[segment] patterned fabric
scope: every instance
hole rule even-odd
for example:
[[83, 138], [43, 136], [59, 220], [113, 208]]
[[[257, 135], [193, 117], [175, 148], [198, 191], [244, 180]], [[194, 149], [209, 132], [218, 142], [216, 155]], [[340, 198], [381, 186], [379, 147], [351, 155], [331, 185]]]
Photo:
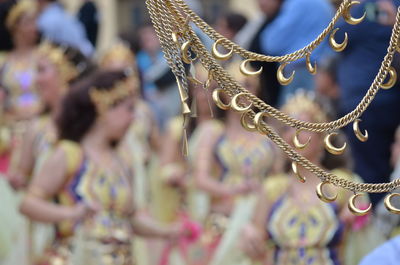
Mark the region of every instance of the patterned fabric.
[[[39, 264], [68, 264], [78, 265], [82, 261], [84, 265], [110, 264], [133, 265], [130, 249], [130, 241], [132, 233], [129, 215], [132, 207], [131, 188], [128, 177], [129, 173], [122, 164], [118, 173], [99, 166], [87, 158], [78, 144], [68, 141], [62, 141], [58, 144], [65, 152], [67, 157], [68, 179], [60, 192], [55, 196], [55, 200], [59, 205], [72, 206], [79, 202], [101, 204], [101, 210], [93, 217], [80, 224], [65, 221], [56, 225], [56, 240], [43, 259]], [[58, 260], [64, 260], [64, 263], [54, 263]], [[81, 260], [91, 260], [86, 263]], [[86, 251], [79, 251], [82, 247]], [[94, 254], [89, 256], [88, 252]]]
[[214, 153], [217, 161], [222, 170], [221, 174], [219, 176], [219, 181], [235, 184], [247, 179], [254, 178], [261, 180], [266, 177], [269, 170], [271, 169], [273, 160], [272, 157], [274, 150], [271, 143], [261, 138], [257, 138], [260, 140], [253, 139], [251, 141], [246, 137], [240, 137], [236, 139], [229, 139], [226, 134], [222, 134], [217, 142]]
[[30, 56], [23, 60], [14, 60], [7, 58], [0, 71], [0, 79], [1, 85], [5, 88], [7, 93], [6, 104], [6, 108], [14, 115], [17, 120], [30, 118], [37, 114], [40, 108], [40, 101], [35, 88], [34, 84], [36, 76], [36, 63], [35, 56]]
[[34, 168], [32, 176], [36, 174], [42, 165], [44, 161], [48, 158], [56, 142], [56, 134], [54, 126], [53, 128], [53, 123], [51, 119], [48, 115], [43, 115], [45, 116], [40, 117], [33, 122], [32, 129], [35, 135], [34, 139], [33, 148], [33, 153], [36, 159]]
[[340, 264], [338, 259], [337, 250], [344, 231], [344, 225], [339, 219], [339, 208], [337, 203], [328, 204], [318, 201], [306, 204], [298, 201], [285, 192], [289, 185], [289, 180], [287, 176], [273, 177], [266, 181], [266, 193], [271, 198], [275, 197], [271, 202], [273, 206], [267, 221], [266, 229], [272, 242], [275, 247], [274, 264], [279, 265], [297, 265], [301, 264], [310, 265], [314, 264], [323, 265], [335, 265]]

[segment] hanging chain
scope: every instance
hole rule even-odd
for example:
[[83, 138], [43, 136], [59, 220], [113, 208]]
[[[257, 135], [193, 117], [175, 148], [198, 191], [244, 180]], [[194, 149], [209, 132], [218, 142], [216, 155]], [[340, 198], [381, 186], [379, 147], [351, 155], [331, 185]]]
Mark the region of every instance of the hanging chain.
[[[183, 65], [176, 62], [177, 58], [181, 60], [179, 51], [171, 40], [172, 32], [180, 32], [183, 39], [191, 42], [191, 48], [196, 54], [200, 62], [209, 72], [226, 94], [232, 97], [242, 92], [251, 103], [261, 111], [289, 126], [300, 129], [318, 132], [329, 132], [339, 129], [356, 120], [368, 107], [381, 87], [385, 79], [392, 62], [394, 54], [399, 43], [400, 31], [400, 7], [398, 10], [388, 49], [378, 73], [363, 99], [354, 110], [341, 118], [331, 122], [323, 123], [313, 123], [297, 120], [267, 104], [238, 84], [221, 66], [210, 54], [194, 31], [190, 27], [184, 28], [187, 23], [187, 16], [198, 27], [213, 39], [223, 39], [221, 44], [227, 48], [233, 47], [234, 51], [244, 57], [262, 61], [268, 61], [283, 62], [296, 60], [304, 57], [311, 51], [316, 48], [333, 28], [338, 19], [349, 5], [351, 0], [344, 0], [327, 28], [311, 43], [304, 48], [288, 55], [275, 57], [256, 54], [249, 52], [225, 38], [216, 32], [191, 10], [187, 6], [182, 0], [146, 0], [150, 14], [167, 59], [174, 73], [179, 75], [187, 89], [187, 83]], [[400, 187], [400, 179], [387, 183], [374, 184], [364, 183], [358, 183], [339, 177], [320, 168], [312, 163], [297, 152], [287, 143], [265, 122], [261, 122], [262, 132], [276, 144], [290, 159], [317, 176], [323, 181], [354, 192], [361, 192], [376, 193], [389, 192]], [[255, 112], [251, 109], [248, 113], [249, 118], [255, 118]]]

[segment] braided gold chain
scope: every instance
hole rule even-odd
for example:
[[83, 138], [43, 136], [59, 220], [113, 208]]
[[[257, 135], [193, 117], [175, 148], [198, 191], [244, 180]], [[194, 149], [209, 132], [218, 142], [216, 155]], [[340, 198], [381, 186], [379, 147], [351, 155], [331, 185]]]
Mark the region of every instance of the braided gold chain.
[[[393, 28], [387, 55], [384, 58], [379, 71], [367, 93], [356, 109], [338, 120], [326, 123], [313, 123], [305, 122], [294, 119], [272, 107], [250, 93], [236, 82], [209, 53], [199, 38], [191, 28], [187, 26], [187, 17], [183, 16], [187, 13], [190, 18], [200, 29], [205, 30], [207, 25], [196, 15], [180, 0], [146, 0], [147, 5], [158, 36], [163, 45], [163, 49], [177, 49], [170, 41], [172, 32], [180, 32], [182, 40], [191, 41], [191, 48], [196, 54], [203, 66], [211, 73], [213, 78], [226, 93], [232, 97], [239, 93], [244, 93], [249, 101], [261, 111], [265, 112], [270, 116], [292, 127], [317, 132], [326, 132], [341, 128], [358, 118], [367, 108], [379, 90], [387, 74], [397, 47], [400, 35], [400, 7], [396, 16], [396, 22]], [[345, 179], [339, 177], [331, 173], [325, 171], [312, 163], [297, 152], [276, 133], [273, 128], [264, 122], [262, 122], [259, 130], [269, 138], [292, 160], [304, 168], [318, 176], [322, 181], [326, 181], [336, 186], [355, 192], [361, 192], [376, 193], [389, 192], [400, 187], [400, 179], [387, 183], [372, 184], [368, 183], [358, 183]], [[334, 24], [349, 2], [345, 0], [341, 5], [332, 22]], [[290, 58], [301, 58], [304, 51], [300, 50], [290, 55]], [[319, 38], [324, 35], [325, 31], [334, 27], [330, 24], [319, 37], [312, 43], [310, 47], [314, 47], [314, 43], [318, 43]], [[218, 39], [220, 35], [211, 31], [211, 38]], [[248, 118], [254, 118], [255, 112], [251, 109], [248, 114]], [[170, 56], [165, 56], [170, 65], [175, 63]], [[228, 46], [233, 44], [227, 40], [222, 43]], [[234, 51], [241, 52], [246, 52], [236, 47]], [[252, 53], [246, 53], [244, 57], [248, 58]], [[279, 61], [278, 56], [271, 61]], [[289, 55], [279, 57], [287, 59]], [[172, 26], [165, 26], [168, 24]]]

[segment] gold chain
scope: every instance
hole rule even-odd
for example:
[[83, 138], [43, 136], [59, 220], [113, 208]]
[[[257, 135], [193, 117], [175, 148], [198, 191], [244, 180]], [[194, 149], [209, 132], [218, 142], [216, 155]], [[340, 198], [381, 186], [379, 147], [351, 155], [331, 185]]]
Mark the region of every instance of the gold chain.
[[[188, 18], [201, 30], [214, 40], [220, 40], [220, 44], [245, 58], [260, 61], [288, 62], [300, 59], [310, 54], [333, 29], [340, 16], [349, 11], [348, 8], [354, 3], [349, 0], [344, 0], [327, 28], [312, 42], [304, 48], [293, 53], [282, 56], [269, 56], [253, 53], [246, 50], [222, 36], [209, 26], [186, 5], [183, 0], [145, 0], [156, 31], [165, 54], [166, 59], [174, 72], [184, 83], [186, 80], [182, 62], [186, 56], [178, 46], [189, 43], [191, 49], [204, 67], [208, 70], [212, 77], [224, 92], [232, 98], [240, 93], [250, 101], [258, 110], [283, 123], [299, 130], [305, 130], [317, 132], [330, 132], [339, 129], [356, 120], [362, 115], [381, 88], [391, 66], [394, 54], [399, 43], [400, 31], [400, 6], [397, 13], [388, 49], [377, 75], [364, 97], [354, 110], [342, 117], [334, 121], [325, 123], [313, 123], [301, 121], [293, 118], [264, 102], [241, 86], [222, 67], [209, 52], [190, 26]], [[400, 179], [387, 183], [372, 184], [366, 183], [358, 183], [339, 177], [316, 166], [297, 152], [276, 133], [272, 127], [262, 121], [257, 127], [258, 131], [264, 134], [274, 142], [292, 161], [318, 176], [324, 184], [328, 182], [336, 186], [355, 192], [362, 192], [375, 193], [390, 192], [400, 187]], [[256, 114], [253, 110], [247, 110], [245, 115], [253, 120]], [[354, 209], [354, 199], [350, 203]], [[186, 82], [184, 88], [188, 88]]]

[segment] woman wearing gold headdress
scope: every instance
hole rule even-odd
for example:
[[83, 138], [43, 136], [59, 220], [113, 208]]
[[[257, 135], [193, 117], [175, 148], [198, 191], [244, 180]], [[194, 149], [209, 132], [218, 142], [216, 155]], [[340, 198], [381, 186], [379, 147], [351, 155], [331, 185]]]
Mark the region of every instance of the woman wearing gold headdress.
[[[142, 167], [150, 161], [152, 155], [158, 150], [159, 142], [159, 131], [152, 111], [150, 107], [143, 99], [141, 92], [141, 85], [140, 78], [136, 64], [136, 58], [130, 49], [128, 45], [122, 42], [118, 42], [109, 49], [103, 56], [100, 61], [100, 67], [107, 70], [118, 70], [131, 71], [135, 78], [132, 78], [132, 85], [135, 90], [135, 98], [134, 121], [131, 125], [127, 134], [124, 140], [126, 144], [122, 145], [123, 152], [128, 152], [131, 159], [137, 159], [133, 162], [135, 168], [139, 166]], [[144, 202], [144, 197], [142, 198], [138, 198], [138, 203]], [[138, 195], [143, 194], [144, 190], [137, 190]], [[133, 150], [135, 154], [131, 154]], [[136, 180], [142, 182], [143, 180]], [[141, 173], [145, 174], [146, 172]]]
[[[41, 98], [45, 108], [40, 116], [27, 122], [26, 127], [30, 129], [24, 132], [19, 140], [20, 144], [14, 147], [12, 155], [12, 163], [7, 174], [10, 183], [16, 189], [25, 188], [29, 180], [40, 168], [43, 162], [48, 156], [56, 140], [55, 121], [60, 105], [63, 96], [67, 91], [72, 82], [78, 80], [80, 76], [87, 74], [90, 69], [90, 64], [82, 54], [73, 48], [67, 47], [62, 48], [49, 43], [45, 43], [40, 46], [38, 54], [38, 69], [36, 81], [38, 92]], [[47, 238], [51, 235], [51, 231], [43, 226], [32, 225], [29, 236], [23, 228], [21, 224], [18, 233], [20, 241], [25, 241], [26, 244], [30, 243], [30, 254], [34, 255], [40, 252]], [[18, 207], [18, 199], [15, 201], [3, 207], [8, 209], [10, 213], [16, 212]], [[22, 249], [14, 249], [15, 254], [19, 254]], [[15, 217], [16, 221], [22, 219]]]
[[[124, 159], [131, 165], [134, 172], [133, 186], [136, 206], [142, 211], [147, 211], [149, 203], [149, 176], [151, 172], [151, 163], [155, 155], [158, 148], [158, 130], [154, 115], [148, 104], [143, 99], [141, 93], [141, 84], [139, 74], [136, 65], [136, 59], [128, 45], [122, 42], [118, 42], [107, 50], [100, 60], [99, 64], [103, 69], [112, 70], [119, 70], [130, 71], [134, 75], [131, 84], [135, 91], [135, 107], [133, 112], [134, 120], [131, 125], [120, 146], [120, 152]], [[147, 252], [147, 243], [140, 238], [135, 238], [134, 241], [137, 262], [144, 265], [148, 264], [149, 256]]]
[[[252, 224], [244, 230], [242, 244], [243, 248], [248, 255], [262, 264], [290, 265], [313, 264], [323, 265], [328, 264], [356, 264], [344, 262], [343, 251], [343, 241], [345, 233], [356, 218], [350, 212], [346, 204], [348, 199], [352, 195], [345, 191], [340, 191], [336, 200], [329, 203], [322, 202], [316, 195], [315, 190], [320, 181], [316, 176], [298, 167], [298, 174], [292, 173], [283, 173], [279, 175], [269, 177], [264, 183], [259, 196]], [[284, 112], [303, 121], [321, 123], [327, 121], [326, 115], [319, 105], [307, 94], [300, 91], [283, 106]], [[314, 164], [323, 167], [324, 148], [322, 135], [311, 132], [302, 131], [298, 137], [300, 143], [309, 143], [298, 152]], [[286, 127], [282, 132], [283, 137], [287, 142], [291, 143], [296, 130]], [[344, 178], [356, 178], [351, 172], [337, 169], [332, 172]], [[332, 197], [332, 187], [326, 184], [323, 192]], [[300, 176], [305, 179], [305, 184], [298, 180]]]
[[115, 149], [129, 128], [132, 118], [133, 102], [132, 97], [134, 92], [129, 75], [120, 71], [116, 72], [100, 72], [83, 81], [65, 97], [57, 124], [60, 139], [54, 151], [35, 176], [28, 189], [28, 193], [21, 206], [21, 211], [33, 220], [55, 224], [56, 238], [53, 244], [37, 264], [50, 265], [54, 264], [83, 265], [134, 265], [135, 261], [131, 249], [131, 239], [134, 233], [143, 235], [170, 238], [179, 237], [183, 232], [180, 226], [168, 227], [159, 226], [150, 220], [140, 216], [135, 211], [131, 181], [133, 180], [129, 167]]
[[24, 0], [20, 0], [11, 8], [6, 18], [6, 26], [12, 35], [13, 50], [5, 56], [4, 60], [0, 61], [0, 85], [4, 90], [6, 95], [2, 111], [0, 129], [2, 132], [0, 138], [0, 143], [2, 147], [0, 151], [0, 163], [1, 173], [6, 173], [9, 162], [9, 157], [8, 153], [11, 149], [12, 139], [11, 135], [17, 130], [16, 122], [34, 117], [41, 110], [40, 101], [35, 89], [34, 82], [36, 71], [36, 56], [35, 47], [38, 41], [38, 36], [36, 28], [36, 10], [35, 1]]
[[[198, 189], [208, 194], [209, 198], [209, 211], [204, 223], [204, 231], [201, 239], [203, 259], [195, 261], [195, 264], [230, 264], [230, 257], [234, 256], [234, 248], [237, 241], [241, 227], [250, 217], [255, 201], [250, 194], [257, 190], [259, 184], [273, 169], [276, 153], [272, 144], [264, 136], [246, 131], [241, 127], [240, 114], [228, 109], [225, 119], [225, 123], [218, 131], [211, 127], [205, 128], [198, 145], [193, 175]], [[247, 89], [253, 93], [257, 93], [260, 89], [257, 78], [241, 75], [239, 71], [239, 64], [235, 62], [228, 67], [228, 71]]]
[[[199, 140], [204, 131], [219, 130], [223, 127], [221, 123], [218, 119], [212, 119], [212, 110], [210, 104], [211, 96], [208, 90], [204, 89], [203, 85], [192, 83], [189, 90], [189, 94], [192, 116], [187, 122], [186, 129], [186, 133], [188, 144], [188, 157], [184, 157], [183, 150], [185, 147], [184, 140], [184, 120], [182, 116], [178, 116], [168, 121], [165, 131], [164, 138], [160, 151], [160, 166], [157, 171], [156, 174], [152, 175], [151, 188], [152, 197], [151, 212], [159, 221], [167, 224], [172, 223], [178, 220], [185, 220], [193, 229], [193, 237], [190, 243], [186, 245], [184, 252], [182, 248], [172, 248], [167, 244], [160, 242], [160, 250], [163, 255], [157, 258], [157, 264], [178, 264], [189, 264], [191, 248], [190, 247], [196, 240], [199, 226], [191, 220], [202, 221], [204, 205], [204, 197], [195, 190], [193, 180], [191, 176], [193, 163], [196, 161], [199, 145]], [[195, 66], [196, 72], [196, 78], [203, 83], [207, 82], [208, 74], [200, 64]], [[214, 88], [214, 83], [211, 83], [209, 89]]]

